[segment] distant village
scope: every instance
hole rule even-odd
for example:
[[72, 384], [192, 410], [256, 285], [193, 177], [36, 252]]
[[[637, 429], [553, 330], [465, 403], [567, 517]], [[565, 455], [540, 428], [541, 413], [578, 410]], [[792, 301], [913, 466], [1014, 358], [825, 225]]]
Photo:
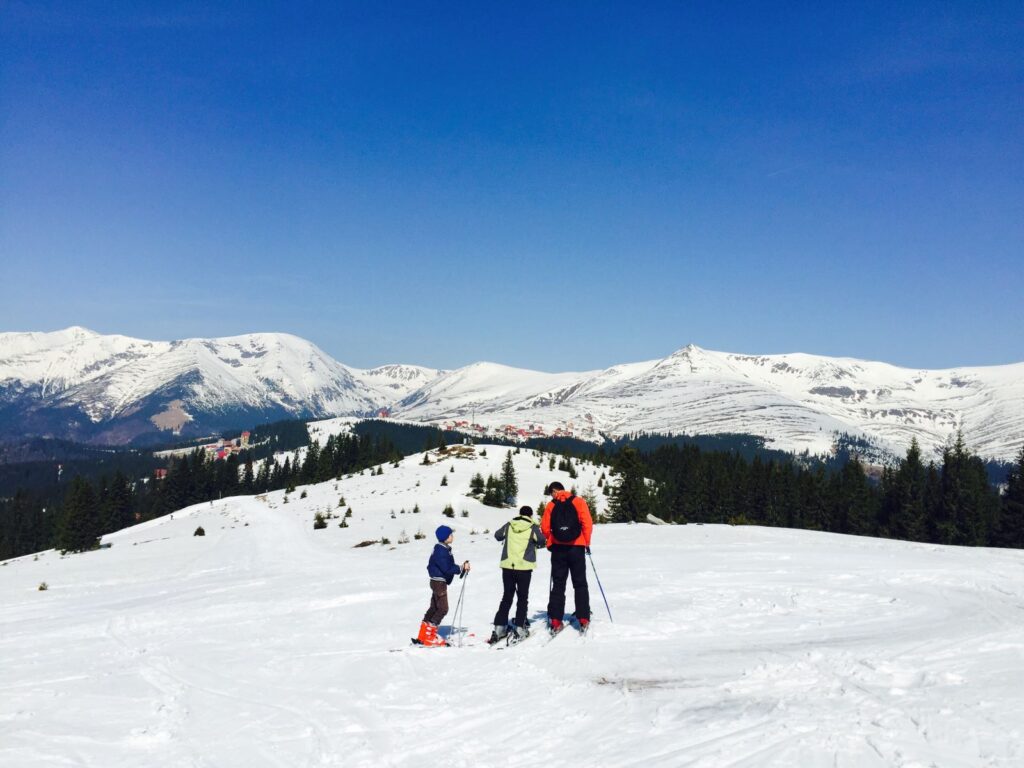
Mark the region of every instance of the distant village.
[[[532, 438], [559, 437], [577, 437], [576, 424], [571, 421], [550, 431], [541, 425], [532, 423], [524, 425], [506, 424], [495, 426], [483, 425], [470, 420], [448, 420], [434, 425], [443, 430], [455, 431], [480, 437], [500, 437], [511, 440], [526, 440]], [[202, 450], [207, 458], [214, 461], [223, 460], [251, 447], [250, 439], [251, 433], [245, 430], [238, 438], [230, 439], [221, 438], [214, 442], [186, 448], [181, 448], [157, 452], [156, 456], [171, 457], [187, 455], [196, 450]], [[388, 419], [392, 418], [389, 408], [380, 408], [375, 415], [380, 419]], [[168, 470], [164, 468], [154, 470], [154, 479], [161, 480], [166, 478]], [[584, 431], [593, 432], [593, 418], [587, 413]]]
[[[244, 431], [238, 438], [230, 439], [220, 438], [215, 442], [192, 447], [158, 452], [156, 456], [180, 456], [189, 454], [197, 450], [202, 450], [207, 458], [215, 461], [225, 459], [230, 456], [237, 454], [250, 447], [250, 438], [252, 434], [248, 431]], [[154, 479], [161, 480], [166, 478], [168, 469], [164, 468], [159, 468], [154, 471]]]
[[[525, 425], [505, 424], [495, 427], [479, 424], [469, 420], [448, 420], [436, 425], [442, 430], [463, 432], [480, 436], [498, 436], [514, 440], [524, 440], [532, 438], [557, 437], [577, 437], [574, 421], [570, 421], [564, 427], [560, 426], [551, 431], [546, 430], [544, 426], [532, 423]], [[376, 415], [381, 419], [388, 419], [392, 417], [388, 408], [381, 408]], [[589, 431], [593, 432], [593, 417], [588, 414], [585, 417]]]
[[564, 427], [558, 427], [549, 432], [543, 426], [535, 424], [521, 425], [506, 424], [495, 427], [491, 427], [471, 422], [467, 420], [459, 420], [455, 421], [446, 421], [439, 425], [442, 429], [465, 432], [482, 436], [489, 435], [496, 435], [512, 439], [524, 439], [544, 437], [574, 437], [574, 425], [571, 421]]

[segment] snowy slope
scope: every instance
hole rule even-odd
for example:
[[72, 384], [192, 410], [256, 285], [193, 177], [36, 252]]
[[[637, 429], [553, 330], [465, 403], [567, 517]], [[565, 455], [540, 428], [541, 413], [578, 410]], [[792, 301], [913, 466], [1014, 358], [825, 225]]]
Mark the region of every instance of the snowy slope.
[[[58, 765], [117, 766], [488, 766], [531, 765], [862, 767], [1011, 768], [1024, 762], [1024, 552], [930, 546], [796, 531], [714, 526], [598, 526], [593, 538], [594, 558], [616, 619], [610, 624], [591, 573], [595, 624], [585, 641], [569, 634], [497, 652], [481, 645], [500, 597], [499, 546], [488, 533], [510, 516], [463, 497], [472, 472], [497, 472], [505, 450], [488, 446], [488, 456], [422, 465], [417, 455], [378, 476], [362, 475], [307, 488], [307, 499], [275, 493], [206, 503], [107, 537], [113, 548], [62, 559], [53, 551], [0, 566], [0, 657], [5, 661], [0, 700], [0, 764], [28, 768]], [[456, 528], [455, 556], [475, 564], [465, 587], [465, 646], [460, 649], [410, 649], [407, 644], [427, 605], [425, 565], [432, 539], [397, 544], [400, 533], [429, 532], [443, 521]], [[525, 452], [515, 457], [523, 502], [534, 503], [550, 474], [545, 461]], [[335, 510], [341, 495], [353, 510], [350, 528], [311, 529], [314, 511]], [[531, 615], [542, 621], [549, 568], [543, 552], [531, 594]], [[470, 517], [442, 518], [438, 511], [449, 502]], [[352, 545], [384, 535], [394, 543], [360, 548]], [[191, 536], [200, 523], [208, 536]]]
[[441, 424], [471, 420], [490, 428], [534, 426], [591, 440], [641, 431], [697, 434], [746, 433], [764, 436], [778, 449], [827, 453], [840, 433], [848, 433], [899, 456], [916, 436], [928, 456], [936, 453], [961, 428], [971, 449], [986, 457], [1011, 460], [1024, 444], [1024, 364], [931, 371], [900, 368], [882, 363], [798, 354], [755, 356], [716, 352], [689, 345], [662, 359], [614, 366], [603, 371], [548, 373], [480, 362], [449, 372], [403, 364], [363, 370], [341, 365], [309, 342], [284, 334], [257, 334], [221, 339], [150, 342], [73, 328], [50, 334], [0, 334], [0, 435], [46, 435], [122, 443], [159, 431], [202, 435], [280, 418], [366, 417], [387, 408], [395, 417], [414, 422]]

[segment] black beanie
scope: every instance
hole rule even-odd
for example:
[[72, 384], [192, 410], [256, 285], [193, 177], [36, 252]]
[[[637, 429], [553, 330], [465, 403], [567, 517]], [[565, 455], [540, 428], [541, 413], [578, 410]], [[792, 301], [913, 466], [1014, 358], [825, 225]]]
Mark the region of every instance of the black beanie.
[[555, 491], [565, 491], [564, 487], [561, 483], [557, 481], [552, 481], [549, 485], [546, 491], [546, 495], [551, 495]]
[[522, 506], [519, 510], [519, 514], [523, 516], [532, 517], [533, 515], [533, 509], [529, 506]]

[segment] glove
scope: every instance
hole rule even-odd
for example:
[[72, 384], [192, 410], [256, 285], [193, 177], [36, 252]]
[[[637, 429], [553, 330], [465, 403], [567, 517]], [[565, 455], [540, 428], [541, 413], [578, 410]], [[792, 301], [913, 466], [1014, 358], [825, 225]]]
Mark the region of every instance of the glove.
[[589, 545], [588, 544], [585, 548], [586, 554], [589, 555], [591, 554], [591, 550]]

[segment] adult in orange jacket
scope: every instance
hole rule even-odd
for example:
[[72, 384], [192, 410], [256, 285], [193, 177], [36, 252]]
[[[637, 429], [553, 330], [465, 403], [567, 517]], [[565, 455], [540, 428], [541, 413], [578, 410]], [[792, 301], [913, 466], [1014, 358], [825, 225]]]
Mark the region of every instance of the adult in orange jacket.
[[541, 528], [551, 555], [552, 583], [548, 606], [549, 625], [552, 632], [556, 633], [563, 628], [566, 582], [571, 575], [575, 601], [575, 614], [582, 631], [586, 631], [591, 617], [585, 558], [590, 545], [593, 526], [591, 513], [584, 499], [568, 493], [560, 482], [554, 481], [548, 487], [545, 492], [552, 497], [552, 501], [546, 504], [542, 517]]

